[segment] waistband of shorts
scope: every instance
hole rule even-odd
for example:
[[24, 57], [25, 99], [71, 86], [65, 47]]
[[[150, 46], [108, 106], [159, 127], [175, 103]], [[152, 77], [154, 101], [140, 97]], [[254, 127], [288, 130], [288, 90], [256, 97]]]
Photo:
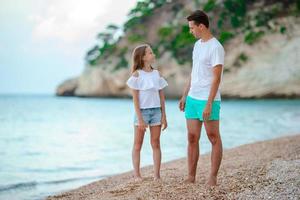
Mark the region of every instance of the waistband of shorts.
[[139, 110], [160, 110], [162, 108], [160, 107], [156, 107], [152, 108], [142, 108]]

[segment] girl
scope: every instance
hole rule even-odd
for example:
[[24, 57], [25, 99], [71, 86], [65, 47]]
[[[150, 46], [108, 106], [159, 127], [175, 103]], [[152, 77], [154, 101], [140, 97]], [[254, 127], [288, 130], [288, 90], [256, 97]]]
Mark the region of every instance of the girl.
[[135, 110], [134, 125], [134, 143], [132, 153], [132, 159], [135, 179], [142, 180], [140, 172], [140, 153], [146, 129], [149, 125], [151, 136], [151, 145], [153, 150], [154, 172], [154, 180], [160, 179], [161, 152], [160, 145], [160, 139], [161, 129], [164, 130], [167, 128], [167, 124], [165, 108], [165, 97], [162, 89], [168, 85], [164, 78], [162, 78], [158, 70], [156, 70], [151, 66], [155, 60], [155, 56], [150, 46], [145, 44], [135, 48], [133, 54], [132, 76], [128, 79], [127, 84], [132, 90], [133, 101]]

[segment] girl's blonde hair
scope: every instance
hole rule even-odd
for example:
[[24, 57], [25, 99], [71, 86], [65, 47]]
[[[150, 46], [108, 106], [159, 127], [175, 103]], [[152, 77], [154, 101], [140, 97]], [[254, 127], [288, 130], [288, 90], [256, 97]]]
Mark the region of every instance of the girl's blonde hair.
[[[151, 48], [149, 44], [143, 44], [138, 46], [134, 49], [132, 59], [132, 65], [131, 71], [133, 74], [136, 70], [141, 69], [144, 67], [144, 62], [143, 57], [144, 57], [146, 53], [146, 49], [147, 47]], [[152, 66], [151, 67], [153, 70]]]

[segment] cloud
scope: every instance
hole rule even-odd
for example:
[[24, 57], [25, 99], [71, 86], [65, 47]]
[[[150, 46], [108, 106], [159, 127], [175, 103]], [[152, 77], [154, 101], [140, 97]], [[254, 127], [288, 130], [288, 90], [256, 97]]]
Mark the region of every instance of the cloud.
[[126, 19], [126, 15], [133, 6], [135, 5], [136, 1], [128, 0], [110, 1], [112, 0], [46, 0], [37, 12], [29, 16], [29, 20], [34, 24], [32, 35], [35, 40], [45, 40], [52, 39], [67, 43], [76, 43], [89, 40], [95, 37], [97, 33], [103, 30], [108, 23], [118, 23], [119, 25]]

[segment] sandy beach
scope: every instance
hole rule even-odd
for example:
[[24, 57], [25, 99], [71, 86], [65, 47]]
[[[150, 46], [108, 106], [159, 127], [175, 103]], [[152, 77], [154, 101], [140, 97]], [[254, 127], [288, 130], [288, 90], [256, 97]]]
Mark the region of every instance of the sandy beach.
[[142, 168], [143, 181], [136, 181], [133, 179], [132, 172], [128, 172], [95, 182], [70, 191], [65, 192], [47, 198], [48, 200], [67, 199], [83, 199], [87, 200], [92, 199], [114, 200], [118, 199], [147, 200], [163, 200], [212, 199], [281, 199], [300, 199], [300, 134], [292, 136], [289, 136], [272, 140], [243, 145], [232, 149], [224, 150], [222, 163], [219, 173], [217, 186], [209, 188], [205, 184], [209, 173], [210, 165], [210, 154], [201, 155], [198, 165], [196, 183], [194, 184], [188, 184], [184, 183], [187, 173], [187, 169], [186, 158], [176, 160], [162, 164], [161, 173], [162, 179], [159, 181], [154, 181], [152, 177], [152, 166]]

